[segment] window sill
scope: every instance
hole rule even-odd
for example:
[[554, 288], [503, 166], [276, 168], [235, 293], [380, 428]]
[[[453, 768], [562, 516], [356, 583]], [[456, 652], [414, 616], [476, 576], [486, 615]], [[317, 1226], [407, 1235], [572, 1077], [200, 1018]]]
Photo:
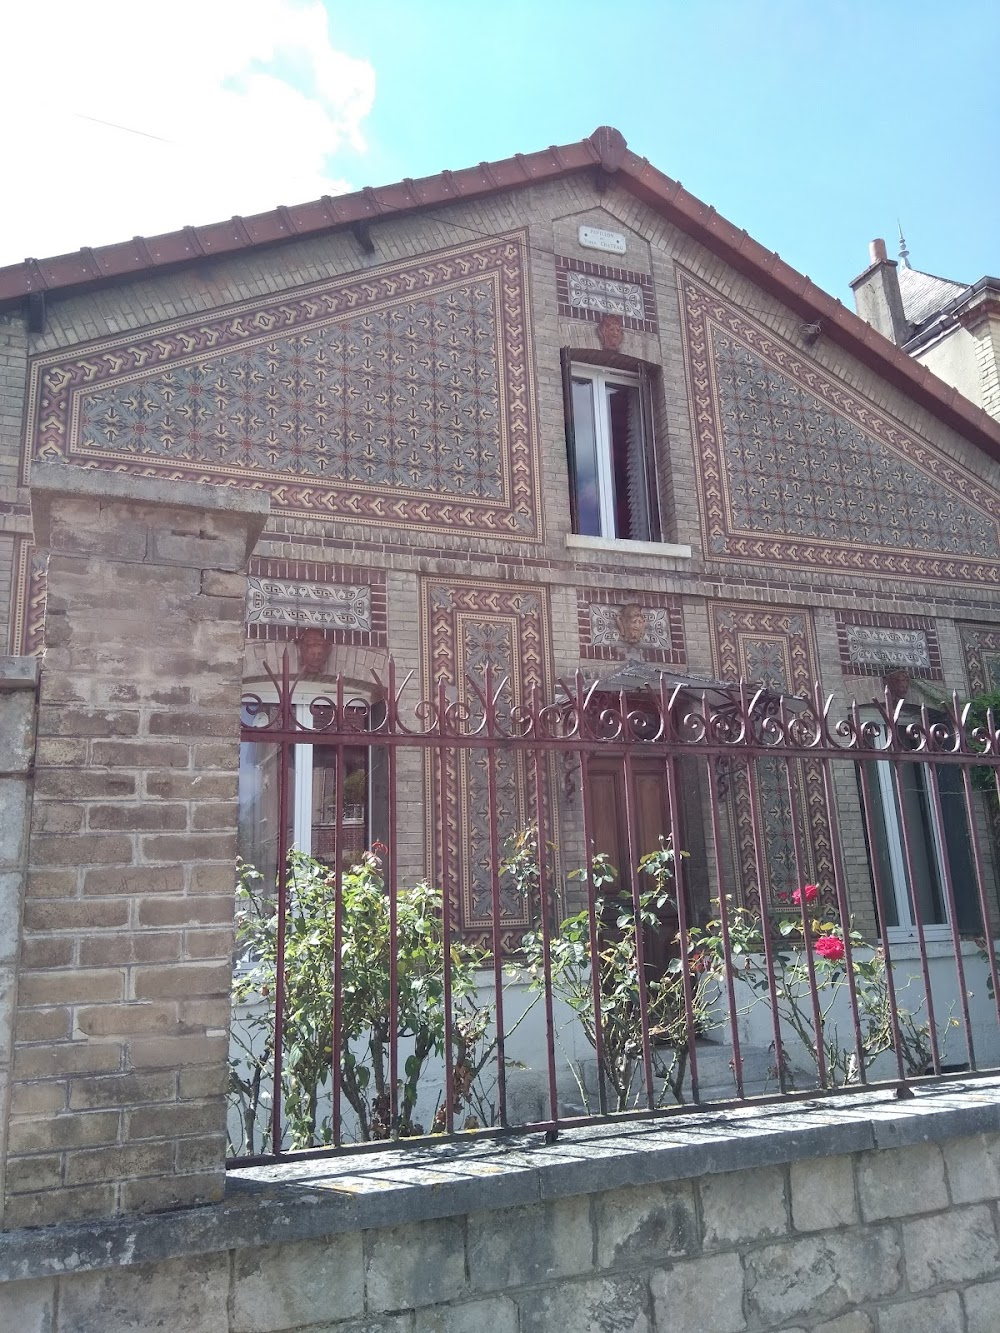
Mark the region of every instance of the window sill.
[[[893, 962], [908, 962], [921, 959], [919, 940], [915, 932], [901, 930], [897, 935], [895, 927], [888, 933], [888, 945]], [[954, 952], [949, 928], [937, 928], [929, 926], [925, 928], [925, 946], [928, 959], [943, 958], [954, 961]], [[963, 959], [980, 953], [978, 944], [972, 939], [966, 937], [961, 939]]]
[[691, 545], [660, 542], [634, 541], [576, 534], [567, 534], [565, 540], [567, 549], [590, 550], [618, 554], [679, 559], [690, 559], [692, 555]]

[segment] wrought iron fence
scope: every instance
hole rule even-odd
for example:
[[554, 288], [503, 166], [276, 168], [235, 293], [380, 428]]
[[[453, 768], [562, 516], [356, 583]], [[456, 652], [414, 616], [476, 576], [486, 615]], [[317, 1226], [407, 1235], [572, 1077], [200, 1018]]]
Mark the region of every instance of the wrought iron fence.
[[586, 1119], [891, 1084], [904, 1096], [918, 1079], [1000, 1066], [1000, 987], [996, 951], [1000, 734], [992, 712], [974, 726], [957, 702], [912, 708], [891, 696], [834, 710], [831, 697], [791, 698], [764, 686], [674, 679], [560, 682], [550, 697], [517, 698], [511, 677], [492, 668], [422, 699], [392, 663], [366, 687], [340, 679], [320, 695], [293, 676], [286, 653], [279, 673], [243, 699], [241, 785], [242, 884], [234, 990], [231, 1145], [234, 1161], [465, 1131], [547, 1130]]

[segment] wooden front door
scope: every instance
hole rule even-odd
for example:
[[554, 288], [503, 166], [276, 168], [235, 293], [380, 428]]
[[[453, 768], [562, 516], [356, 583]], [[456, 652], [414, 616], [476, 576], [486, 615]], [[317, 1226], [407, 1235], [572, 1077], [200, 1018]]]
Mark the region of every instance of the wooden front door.
[[[588, 768], [591, 823], [595, 851], [607, 854], [619, 877], [616, 885], [630, 896], [641, 857], [660, 848], [660, 837], [669, 834], [667, 778], [663, 764], [646, 758], [632, 763], [634, 864], [630, 863], [623, 762], [617, 759], [594, 759]], [[661, 926], [656, 931], [647, 931], [644, 936], [645, 961], [655, 975], [662, 973], [670, 959], [677, 956], [676, 937], [678, 922], [676, 909], [668, 905], [663, 909]], [[651, 876], [641, 872], [638, 884], [640, 892], [655, 886]]]

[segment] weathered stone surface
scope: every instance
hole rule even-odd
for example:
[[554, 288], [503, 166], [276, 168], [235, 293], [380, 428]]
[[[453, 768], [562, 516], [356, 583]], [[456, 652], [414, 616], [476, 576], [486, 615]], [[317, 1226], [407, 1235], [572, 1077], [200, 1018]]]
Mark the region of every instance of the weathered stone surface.
[[792, 1225], [796, 1231], [818, 1231], [858, 1222], [852, 1164], [850, 1158], [836, 1157], [792, 1163], [790, 1172]]
[[521, 1333], [550, 1333], [554, 1330], [578, 1330], [588, 1333], [652, 1333], [649, 1290], [644, 1279], [633, 1275], [607, 1275], [604, 1279], [563, 1283], [557, 1286], [518, 1293], [516, 1297], [521, 1316]]
[[992, 1152], [984, 1135], [951, 1140], [943, 1145], [944, 1158], [952, 1201], [956, 1204], [970, 1203], [1000, 1198], [1000, 1156]]
[[855, 1311], [815, 1326], [813, 1333], [875, 1333], [874, 1317], [863, 1311]]
[[518, 1309], [512, 1300], [506, 1297], [497, 1296], [488, 1299], [431, 1309], [415, 1311], [413, 1333], [487, 1333], [519, 1333]]
[[464, 1255], [464, 1218], [425, 1221], [418, 1225], [386, 1229], [373, 1232], [366, 1238], [365, 1268], [369, 1310], [375, 1313], [447, 1302], [464, 1294], [466, 1289]]
[[203, 1258], [189, 1258], [83, 1275], [61, 1280], [59, 1294], [59, 1319], [61, 1329], [79, 1333], [132, 1333], [160, 1328], [174, 1333], [205, 1333], [228, 1328], [227, 1298], [229, 1285], [229, 1257], [223, 1254]]
[[778, 1323], [801, 1316], [831, 1316], [842, 1313], [847, 1307], [893, 1294], [900, 1286], [900, 1248], [893, 1231], [886, 1226], [816, 1235], [751, 1251], [746, 1257], [748, 1307], [765, 1325], [768, 1320]]
[[1000, 1280], [965, 1287], [962, 1298], [964, 1304], [967, 1324], [967, 1333], [995, 1333], [1000, 1327]]
[[891, 1217], [895, 1218], [934, 1211], [949, 1205], [941, 1149], [936, 1144], [917, 1144], [906, 1148], [890, 1149], [865, 1154], [858, 1166], [858, 1187], [862, 1216], [868, 1222]]
[[469, 1284], [473, 1291], [493, 1291], [587, 1272], [592, 1268], [593, 1246], [588, 1196], [469, 1215], [467, 1241]]
[[780, 1168], [765, 1168], [752, 1173], [736, 1172], [704, 1178], [700, 1184], [704, 1240], [706, 1247], [717, 1247], [784, 1234], [788, 1231], [784, 1187], [784, 1171]]
[[964, 1333], [961, 1302], [957, 1292], [948, 1292], [921, 1298], [879, 1309], [879, 1333]]
[[625, 1263], [657, 1263], [666, 1258], [692, 1253], [699, 1247], [693, 1188], [688, 1184], [619, 1190], [597, 1196], [593, 1202], [597, 1241], [597, 1262], [599, 1267], [606, 1268]]
[[650, 1283], [657, 1329], [680, 1327], [703, 1330], [711, 1329], [715, 1333], [738, 1333], [747, 1327], [743, 1305], [744, 1275], [738, 1254], [728, 1254], [683, 1261], [653, 1274]]
[[359, 1232], [317, 1241], [239, 1251], [235, 1255], [232, 1333], [272, 1333], [302, 1325], [343, 1319], [361, 1314], [364, 1308], [362, 1237]]
[[6, 1333], [52, 1333], [54, 1328], [55, 1292], [55, 1282], [47, 1280], [34, 1280], [0, 1284], [0, 1328]]
[[991, 1211], [986, 1205], [974, 1205], [906, 1223], [903, 1227], [903, 1243], [909, 1286], [917, 1292], [940, 1283], [965, 1281], [994, 1274], [1000, 1265], [1000, 1255]]

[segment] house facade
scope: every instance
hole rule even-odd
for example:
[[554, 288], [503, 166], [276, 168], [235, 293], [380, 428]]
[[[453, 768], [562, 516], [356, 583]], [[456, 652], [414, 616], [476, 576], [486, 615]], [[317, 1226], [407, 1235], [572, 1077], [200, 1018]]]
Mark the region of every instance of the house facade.
[[[488, 666], [506, 680], [511, 705], [553, 696], [577, 672], [628, 690], [665, 677], [697, 694], [703, 682], [756, 681], [778, 696], [811, 695], [815, 681], [836, 702], [891, 698], [914, 710], [1000, 688], [1000, 423], [634, 153], [606, 126], [580, 143], [258, 216], [0, 269], [0, 635], [13, 655], [45, 654], [46, 556], [33, 537], [27, 486], [39, 461], [161, 480], [257, 488], [270, 494], [271, 516], [249, 566], [244, 687], [266, 700], [287, 649], [303, 709], [341, 675], [363, 705], [380, 703], [390, 655], [414, 702], [440, 690], [460, 701]], [[481, 772], [460, 764], [437, 780], [418, 756], [401, 756], [390, 831], [384, 770], [364, 746], [347, 752], [338, 796], [334, 747], [304, 747], [294, 769], [296, 845], [327, 855], [338, 799], [356, 845], [396, 835], [401, 878], [438, 877], [448, 855], [455, 927], [476, 939], [491, 925]], [[834, 790], [807, 761], [796, 766], [794, 810], [781, 781], [728, 791], [721, 828], [731, 888], [748, 903], [794, 890], [793, 821], [808, 878], [831, 900], [839, 855], [859, 928], [877, 934], [868, 852], [877, 843], [893, 888], [892, 926], [911, 928], [892, 791], [886, 785], [876, 828], [867, 828], [850, 774]], [[245, 746], [241, 766], [241, 840], [243, 853], [263, 866], [275, 856], [275, 780], [267, 747]], [[918, 789], [906, 793], [925, 831], [926, 924], [945, 927], [944, 860], [959, 880], [966, 830], [951, 834]], [[585, 858], [579, 785], [553, 767], [550, 815], [562, 876]], [[684, 834], [698, 911], [715, 891], [703, 785], [684, 791]], [[600, 821], [593, 839], [619, 863], [625, 859], [620, 773], [590, 773]], [[515, 762], [499, 773], [509, 831], [534, 817]], [[505, 924], [514, 934], [531, 920], [508, 903]], [[641, 837], [652, 845], [662, 829], [652, 814]], [[755, 860], [754, 827], [764, 834], [765, 865]], [[666, 801], [651, 772], [651, 810]], [[978, 928], [972, 901], [962, 929]]]

